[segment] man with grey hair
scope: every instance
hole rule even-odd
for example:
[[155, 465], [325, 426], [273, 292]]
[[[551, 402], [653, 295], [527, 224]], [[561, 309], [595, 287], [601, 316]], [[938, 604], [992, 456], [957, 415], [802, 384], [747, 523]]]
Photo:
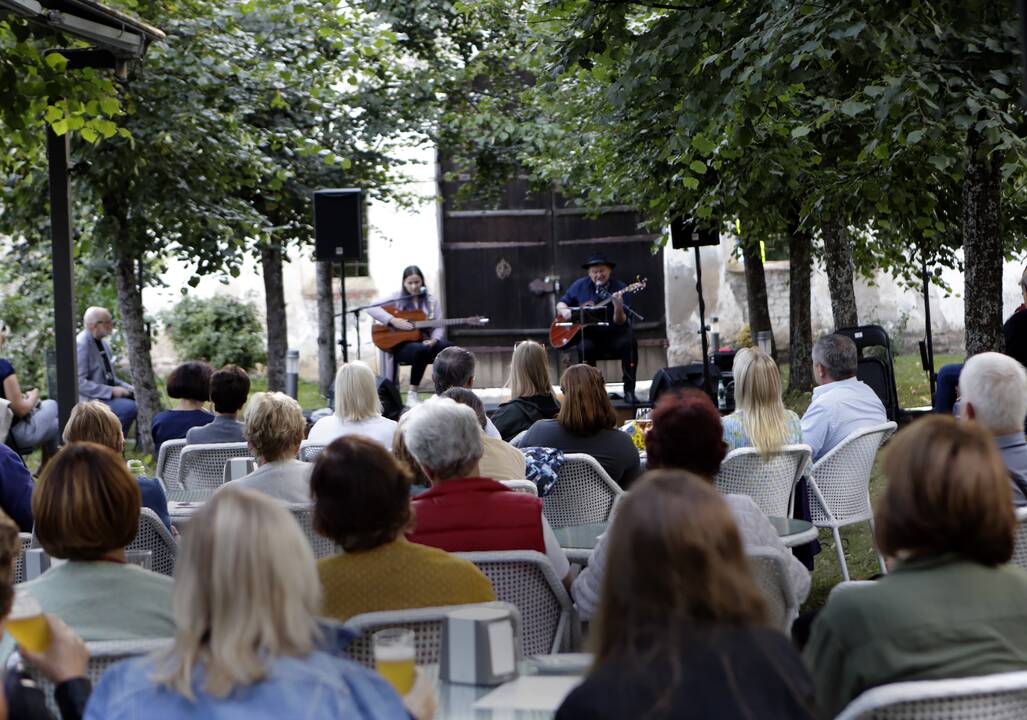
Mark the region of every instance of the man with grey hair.
[[568, 587], [573, 578], [566, 555], [542, 513], [542, 501], [529, 494], [515, 492], [495, 480], [479, 477], [479, 463], [483, 453], [483, 437], [475, 411], [448, 398], [434, 397], [410, 410], [401, 425], [405, 445], [431, 482], [431, 488], [412, 499], [416, 521], [415, 530], [407, 535], [411, 541], [453, 552], [505, 550], [533, 550], [544, 553], [549, 559], [556, 573]]
[[90, 307], [84, 312], [83, 329], [76, 338], [77, 352], [77, 368], [79, 391], [79, 401], [98, 400], [110, 406], [121, 422], [123, 432], [127, 437], [129, 428], [136, 417], [138, 408], [134, 399], [134, 389], [132, 385], [117, 378], [114, 369], [115, 359], [110, 346], [106, 339], [113, 332], [113, 320], [109, 311], [101, 307]]
[[1002, 353], [986, 352], [971, 357], [965, 364], [959, 379], [960, 395], [959, 417], [963, 420], [975, 420], [991, 433], [1002, 456], [1010, 477], [1015, 507], [1027, 506], [1027, 443], [1024, 432], [1024, 423], [1027, 416], [1027, 373], [1018, 361]]
[[836, 333], [821, 337], [815, 344], [812, 353], [814, 375], [817, 385], [813, 392], [812, 400], [801, 422], [803, 441], [812, 447], [814, 461], [818, 460], [853, 432], [865, 427], [887, 422], [886, 410], [874, 390], [856, 378], [858, 358], [855, 344], [851, 338]]
[[[474, 384], [474, 378], [476, 363], [476, 358], [472, 352], [460, 346], [450, 346], [441, 351], [432, 363], [432, 376], [436, 394], [441, 395], [452, 387], [472, 388]], [[485, 430], [487, 437], [501, 439], [501, 435], [490, 419], [486, 417]]]

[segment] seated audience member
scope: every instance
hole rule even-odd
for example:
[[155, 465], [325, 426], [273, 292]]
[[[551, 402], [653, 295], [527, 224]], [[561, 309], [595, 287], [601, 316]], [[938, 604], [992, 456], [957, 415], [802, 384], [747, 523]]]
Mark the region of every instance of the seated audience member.
[[127, 434], [138, 413], [138, 407], [134, 399], [134, 389], [132, 385], [118, 378], [115, 372], [116, 359], [107, 338], [112, 335], [114, 324], [110, 312], [104, 308], [94, 306], [87, 309], [83, 317], [83, 329], [76, 338], [79, 402], [97, 400], [111, 407], [122, 423], [123, 434]]
[[[55, 685], [55, 700], [63, 720], [76, 720], [81, 719], [92, 685], [86, 676], [88, 653], [82, 640], [56, 616], [46, 615], [51, 642], [45, 653], [39, 654], [19, 648], [22, 660], [36, 667]], [[7, 667], [0, 691], [0, 717], [15, 720], [54, 720], [47, 707], [44, 692], [25, 672], [23, 666]], [[17, 525], [8, 517], [0, 512], [0, 624], [12, 610], [14, 595], [14, 563], [21, 550]]]
[[[41, 450], [43, 466], [57, 452], [60, 433], [57, 402], [53, 399], [40, 400], [40, 391], [35, 388], [29, 389], [27, 393], [23, 393], [15, 370], [9, 359], [0, 359], [0, 398], [8, 400], [13, 419], [9, 432], [11, 438], [18, 449], [27, 452], [38, 446]], [[5, 323], [0, 320], [0, 349], [4, 345], [9, 332]]]
[[431, 481], [432, 488], [414, 498], [415, 529], [407, 534], [411, 541], [453, 552], [503, 550], [533, 550], [547, 554], [558, 577], [569, 583], [572, 578], [567, 557], [542, 513], [542, 500], [527, 494], [515, 492], [495, 480], [479, 477], [478, 464], [483, 452], [483, 441], [480, 426], [473, 411], [447, 398], [434, 397], [409, 412], [403, 428], [404, 439], [408, 449]]
[[555, 715], [557, 720], [658, 717], [679, 719], [736, 718], [814, 718], [812, 684], [796, 651], [782, 633], [768, 626], [766, 602], [752, 578], [732, 510], [707, 480], [683, 471], [648, 472], [624, 498], [613, 522], [606, 575], [594, 630], [595, 660], [586, 680], [569, 694]]
[[961, 396], [959, 414], [962, 419], [975, 420], [989, 432], [1004, 462], [1010, 481], [1014, 506], [1027, 506], [1027, 439], [1024, 432], [1024, 422], [1027, 415], [1027, 373], [1018, 361], [1004, 354], [989, 352], [975, 355], [966, 362], [960, 378]]
[[558, 448], [566, 453], [585, 453], [596, 459], [616, 483], [626, 490], [640, 471], [639, 453], [629, 435], [617, 429], [617, 418], [606, 391], [602, 374], [598, 369], [584, 364], [570, 366], [563, 374], [561, 382], [564, 398], [556, 419], [539, 421], [533, 424], [517, 444], [520, 448], [537, 446]]
[[244, 425], [237, 418], [238, 413], [246, 403], [250, 388], [250, 380], [248, 374], [236, 365], [230, 364], [212, 373], [210, 380], [210, 398], [215, 414], [214, 418], [209, 423], [190, 428], [185, 435], [187, 444], [211, 444], [241, 442], [245, 442]]
[[[124, 451], [124, 438], [121, 424], [114, 412], [105, 404], [98, 401], [79, 402], [73, 408], [63, 434], [64, 443], [89, 442], [105, 446], [121, 456]], [[170, 531], [172, 527], [165, 493], [159, 481], [139, 475], [136, 479], [141, 497], [141, 507], [152, 509]]]
[[357, 361], [342, 365], [338, 371], [335, 380], [335, 414], [317, 420], [309, 434], [308, 440], [313, 443], [327, 444], [344, 435], [358, 434], [371, 438], [386, 447], [391, 447], [396, 422], [382, 416], [382, 405], [378, 394], [375, 375], [364, 363]]
[[495, 597], [490, 581], [469, 561], [452, 556], [441, 550], [407, 541], [403, 533], [413, 522], [409, 492], [411, 475], [386, 449], [364, 437], [354, 435], [340, 438], [327, 447], [316, 463], [311, 476], [311, 491], [315, 501], [314, 526], [318, 533], [332, 539], [342, 547], [343, 553], [317, 562], [323, 592], [322, 615], [344, 621], [355, 615], [368, 612], [493, 601]]
[[792, 411], [785, 408], [783, 403], [779, 371], [773, 359], [760, 348], [743, 348], [736, 353], [733, 365], [736, 411], [723, 418], [724, 436], [728, 452], [739, 448], [755, 447], [765, 459], [781, 450], [782, 445], [801, 444], [803, 440], [799, 417]]
[[812, 447], [814, 461], [818, 460], [853, 432], [869, 426], [887, 422], [886, 410], [873, 388], [855, 378], [858, 359], [855, 343], [847, 336], [832, 334], [821, 337], [813, 347], [814, 377], [818, 386], [814, 388], [811, 402], [801, 420], [803, 441]]
[[[708, 396], [699, 390], [662, 394], [652, 414], [652, 426], [646, 436], [647, 461], [650, 468], [687, 470], [713, 484], [726, 451], [719, 413]], [[732, 494], [724, 497], [746, 546], [775, 549], [787, 562], [789, 586], [797, 606], [805, 600], [811, 585], [810, 573], [782, 543], [776, 531], [749, 496]], [[610, 567], [607, 555], [611, 534], [607, 532], [599, 538], [586, 566], [574, 582], [571, 591], [582, 620], [589, 620], [599, 604], [603, 579]]]
[[227, 483], [221, 487], [235, 486], [259, 491], [287, 503], [310, 503], [309, 477], [313, 464], [300, 461], [296, 458], [306, 427], [306, 423], [300, 406], [296, 400], [280, 392], [262, 392], [255, 394], [250, 401], [245, 414], [245, 433], [258, 467], [248, 475]]
[[213, 421], [214, 416], [204, 408], [210, 397], [210, 389], [211, 367], [205, 362], [187, 362], [175, 368], [168, 379], [166, 389], [168, 396], [179, 401], [174, 408], [160, 412], [153, 419], [151, 427], [155, 448], [155, 453], [159, 454], [160, 446], [167, 440], [186, 438], [187, 431], [194, 427], [207, 425]]
[[[433, 381], [436, 394], [441, 395], [451, 387], [473, 388], [475, 375], [476, 359], [473, 353], [459, 346], [450, 346], [441, 351], [432, 363]], [[486, 419], [485, 433], [490, 437], [501, 438], [500, 434], [491, 420]]]
[[44, 611], [60, 617], [86, 641], [172, 637], [175, 629], [171, 606], [172, 578], [126, 563], [124, 548], [134, 540], [139, 526], [140, 491], [137, 481], [130, 475], [122, 458], [108, 448], [91, 442], [77, 442], [66, 445], [44, 469], [33, 496], [34, 534], [48, 556], [69, 561], [49, 568], [43, 575], [22, 585], [39, 603]]
[[450, 388], [441, 395], [447, 397], [474, 410], [483, 432], [483, 443], [484, 451], [479, 463], [479, 474], [483, 477], [499, 480], [525, 479], [526, 475], [525, 457], [520, 451], [502, 440], [485, 436], [484, 430], [487, 417], [483, 403], [473, 391], [465, 388]]
[[1027, 668], [1027, 573], [1011, 563], [1016, 525], [1007, 473], [990, 434], [976, 423], [959, 424], [949, 416], [938, 415], [918, 420], [897, 434], [884, 451], [882, 471], [887, 480], [875, 512], [876, 542], [890, 564], [890, 572], [876, 582], [836, 590], [814, 622], [803, 655], [814, 678], [819, 708], [824, 718], [833, 717], [864, 690], [891, 682], [981, 676]]
[[[153, 655], [127, 660], [110, 667], [97, 685], [85, 711], [87, 720], [210, 718], [353, 718], [359, 720], [408, 717], [401, 699], [378, 674], [340, 656], [317, 624], [321, 595], [311, 547], [287, 509], [258, 493], [231, 487], [216, 495], [193, 516], [177, 562], [174, 601], [177, 629], [171, 649]], [[431, 717], [421, 708], [415, 708], [416, 717]], [[432, 705], [434, 696], [419, 699]]]
[[537, 342], [525, 340], [515, 346], [512, 358], [508, 383], [512, 399], [508, 402], [501, 404], [492, 417], [493, 422], [504, 440], [508, 441], [529, 427], [538, 420], [555, 418], [561, 407], [553, 394], [549, 375], [548, 360], [545, 348]]
[[0, 443], [0, 509], [15, 521], [22, 532], [32, 532], [32, 518], [31, 501], [34, 485], [32, 476], [20, 455], [4, 444]]

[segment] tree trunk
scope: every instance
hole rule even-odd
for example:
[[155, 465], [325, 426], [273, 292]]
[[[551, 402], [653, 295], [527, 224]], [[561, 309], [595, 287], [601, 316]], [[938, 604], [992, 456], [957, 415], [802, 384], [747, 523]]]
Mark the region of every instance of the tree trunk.
[[332, 262], [319, 260], [316, 264], [316, 276], [318, 319], [318, 334], [317, 338], [319, 374], [319, 393], [326, 397], [333, 382], [336, 370], [334, 304]]
[[810, 285], [812, 264], [811, 257], [811, 239], [808, 232], [800, 227], [797, 222], [789, 228], [789, 306], [790, 310], [789, 325], [789, 363], [790, 367], [788, 391], [806, 392], [812, 388], [812, 357], [811, 290]]
[[261, 258], [266, 300], [267, 356], [267, 385], [269, 391], [285, 392], [285, 358], [288, 347], [286, 311], [285, 306], [283, 272], [283, 249], [279, 241], [271, 241], [261, 248]]
[[137, 281], [137, 258], [131, 250], [132, 244], [126, 236], [125, 222], [118, 222], [118, 237], [114, 245], [116, 282], [121, 326], [124, 331], [138, 411], [136, 422], [138, 439], [137, 450], [148, 455], [154, 455], [154, 445], [151, 432], [152, 418], [160, 411], [160, 398], [150, 356], [150, 339], [145, 328], [141, 290]]
[[[757, 333], [761, 331], [773, 332], [769, 309], [768, 297], [764, 267], [758, 240], [754, 239], [742, 240], [741, 246], [745, 273], [748, 319], [753, 344], [756, 345]], [[776, 356], [776, 342], [772, 341], [772, 355]]]
[[847, 228], [844, 216], [840, 214], [830, 214], [822, 221], [821, 230], [825, 251], [825, 259], [834, 325], [835, 329], [858, 326], [858, 316], [853, 283], [853, 271], [852, 244]]
[[1002, 327], [1002, 276], [1003, 250], [1000, 225], [1001, 191], [999, 163], [997, 158], [984, 156], [980, 135], [972, 130], [968, 136], [968, 159], [963, 188], [963, 234], [965, 273], [964, 290], [966, 355], [970, 356], [985, 351], [1001, 351], [1005, 348]]

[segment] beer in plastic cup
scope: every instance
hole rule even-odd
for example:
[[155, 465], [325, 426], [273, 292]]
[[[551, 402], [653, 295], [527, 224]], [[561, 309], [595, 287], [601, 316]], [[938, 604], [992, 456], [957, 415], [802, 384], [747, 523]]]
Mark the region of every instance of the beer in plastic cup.
[[40, 606], [34, 597], [25, 588], [16, 588], [16, 592], [12, 610], [5, 623], [5, 628], [12, 635], [19, 645], [30, 651], [38, 653], [45, 652], [50, 643], [50, 635], [48, 622]]
[[413, 629], [391, 628], [376, 632], [373, 636], [373, 645], [376, 670], [389, 682], [400, 695], [406, 695], [414, 685], [415, 677], [415, 635]]

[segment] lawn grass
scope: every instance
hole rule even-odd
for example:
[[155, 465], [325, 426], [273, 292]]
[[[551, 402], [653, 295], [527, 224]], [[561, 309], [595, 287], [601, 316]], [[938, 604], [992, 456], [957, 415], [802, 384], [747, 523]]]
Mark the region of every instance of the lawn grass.
[[[880, 571], [868, 523], [845, 527], [840, 530], [850, 577], [854, 580], [869, 578]], [[820, 534], [821, 552], [816, 558], [811, 590], [803, 610], [813, 609], [823, 605], [831, 588], [842, 580], [837, 558], [834, 541], [829, 531], [823, 529]], [[911, 354], [895, 357], [896, 383], [900, 407], [905, 408], [918, 407], [930, 405], [930, 392], [927, 378], [920, 365], [920, 358]], [[788, 407], [801, 415], [809, 404], [811, 393], [788, 395], [785, 400]], [[875, 502], [883, 489], [885, 481], [879, 470], [879, 459], [872, 473], [870, 487], [871, 501]], [[941, 355], [935, 358], [936, 369], [946, 364], [963, 361], [963, 356]], [[781, 369], [787, 380], [787, 364]]]

